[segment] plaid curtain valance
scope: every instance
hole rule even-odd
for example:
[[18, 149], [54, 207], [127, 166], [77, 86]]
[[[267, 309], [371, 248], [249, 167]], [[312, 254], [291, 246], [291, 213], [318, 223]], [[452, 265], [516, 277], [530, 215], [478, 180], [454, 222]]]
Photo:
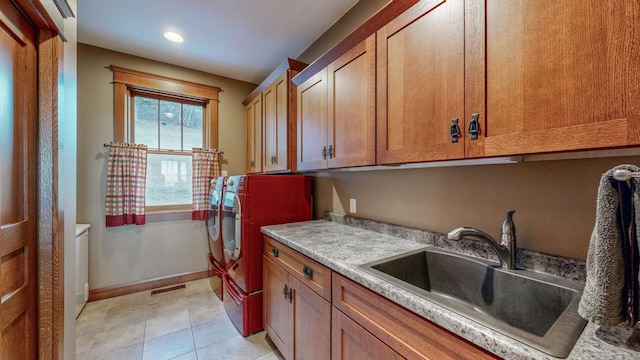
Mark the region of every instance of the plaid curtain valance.
[[111, 143], [107, 166], [106, 199], [105, 210], [107, 227], [120, 226], [127, 224], [133, 224], [140, 225], [145, 224], [145, 199], [147, 156], [147, 146], [123, 143]]
[[210, 199], [211, 180], [221, 175], [220, 156], [220, 152], [214, 149], [206, 149], [192, 148], [192, 183], [193, 203], [192, 220], [205, 220], [208, 216], [210, 205], [209, 201]]

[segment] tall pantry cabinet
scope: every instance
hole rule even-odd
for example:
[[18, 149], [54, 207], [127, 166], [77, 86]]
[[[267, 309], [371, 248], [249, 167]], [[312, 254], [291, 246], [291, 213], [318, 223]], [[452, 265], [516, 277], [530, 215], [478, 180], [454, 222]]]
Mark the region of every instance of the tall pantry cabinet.
[[292, 172], [296, 171], [295, 165], [296, 151], [295, 141], [296, 87], [290, 80], [307, 65], [303, 63], [292, 59], [287, 59], [252, 92], [243, 103], [246, 110], [247, 138], [247, 173]]

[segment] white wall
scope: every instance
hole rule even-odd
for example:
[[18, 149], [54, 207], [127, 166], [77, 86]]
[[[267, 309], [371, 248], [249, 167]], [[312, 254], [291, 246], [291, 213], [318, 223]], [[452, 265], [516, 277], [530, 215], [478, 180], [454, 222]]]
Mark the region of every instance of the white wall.
[[150, 223], [140, 226], [105, 227], [104, 207], [107, 151], [102, 145], [113, 140], [113, 97], [112, 72], [106, 67], [113, 65], [215, 86], [221, 87], [219, 110], [219, 148], [225, 152], [222, 169], [228, 171], [229, 175], [244, 173], [246, 151], [244, 109], [242, 102], [256, 85], [107, 50], [83, 44], [78, 44], [78, 175], [77, 222], [91, 224], [89, 259], [89, 277], [90, 289], [96, 289], [165, 276], [208, 269], [207, 260], [208, 247], [204, 222], [187, 220]]

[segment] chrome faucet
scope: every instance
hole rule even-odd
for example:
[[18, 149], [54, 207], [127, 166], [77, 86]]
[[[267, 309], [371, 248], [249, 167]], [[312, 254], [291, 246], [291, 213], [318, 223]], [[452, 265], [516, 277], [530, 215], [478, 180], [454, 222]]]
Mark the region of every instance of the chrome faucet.
[[517, 250], [516, 241], [515, 226], [512, 219], [515, 210], [509, 209], [502, 224], [501, 233], [501, 241], [499, 245], [490, 235], [477, 229], [469, 227], [462, 227], [455, 229], [448, 233], [448, 239], [455, 240], [459, 240], [465, 237], [469, 237], [481, 240], [487, 242], [496, 252], [499, 258], [501, 267], [508, 269], [516, 269], [516, 254]]

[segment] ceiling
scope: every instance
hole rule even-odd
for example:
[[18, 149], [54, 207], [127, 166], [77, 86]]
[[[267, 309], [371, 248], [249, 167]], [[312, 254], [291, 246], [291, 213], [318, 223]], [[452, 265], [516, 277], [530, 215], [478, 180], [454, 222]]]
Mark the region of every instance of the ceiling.
[[[296, 58], [350, 9], [359, 0], [108, 0], [78, 0], [78, 41], [87, 44], [253, 83], [260, 83], [287, 57]], [[181, 43], [171, 43], [162, 36], [165, 31], [176, 31], [186, 39]]]

